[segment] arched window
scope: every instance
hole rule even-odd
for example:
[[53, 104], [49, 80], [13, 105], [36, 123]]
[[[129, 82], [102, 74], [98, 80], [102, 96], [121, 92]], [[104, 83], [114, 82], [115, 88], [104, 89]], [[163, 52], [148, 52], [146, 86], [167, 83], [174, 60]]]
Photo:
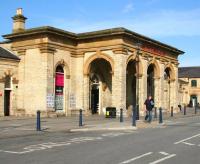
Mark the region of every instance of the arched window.
[[59, 67], [58, 65], [56, 69], [55, 82], [55, 109], [58, 110], [63, 110], [63, 95], [64, 91], [63, 93], [64, 83], [64, 72], [63, 67], [59, 65]]

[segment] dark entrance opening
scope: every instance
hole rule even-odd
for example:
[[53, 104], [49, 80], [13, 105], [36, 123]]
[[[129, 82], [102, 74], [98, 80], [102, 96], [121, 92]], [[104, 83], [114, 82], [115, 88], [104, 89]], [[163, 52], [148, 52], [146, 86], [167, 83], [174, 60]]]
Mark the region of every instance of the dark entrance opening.
[[4, 116], [9, 116], [10, 114], [10, 92], [12, 91], [8, 90], [5, 90], [4, 93]]
[[91, 106], [92, 114], [94, 114], [98, 113], [99, 105], [99, 85], [98, 84], [94, 84], [92, 85], [91, 94]]
[[147, 97], [150, 96], [152, 96], [154, 99], [154, 65], [152, 64], [150, 65], [149, 66], [147, 72]]

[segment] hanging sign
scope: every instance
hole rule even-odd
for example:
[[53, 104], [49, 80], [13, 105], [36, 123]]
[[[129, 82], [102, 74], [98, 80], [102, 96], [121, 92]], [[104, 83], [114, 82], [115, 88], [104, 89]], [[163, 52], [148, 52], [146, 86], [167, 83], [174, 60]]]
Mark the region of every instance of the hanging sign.
[[62, 73], [63, 74], [59, 73], [56, 73], [56, 86], [60, 86], [64, 87], [64, 74]]

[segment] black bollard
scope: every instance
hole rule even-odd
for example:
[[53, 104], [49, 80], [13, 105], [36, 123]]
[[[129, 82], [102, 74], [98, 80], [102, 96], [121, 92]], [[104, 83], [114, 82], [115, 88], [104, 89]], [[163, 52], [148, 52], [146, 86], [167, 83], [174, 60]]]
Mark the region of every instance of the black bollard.
[[184, 115], [186, 115], [186, 106], [184, 106]]
[[134, 108], [132, 108], [132, 126], [136, 126], [136, 109]]
[[120, 122], [123, 122], [123, 109], [121, 107], [120, 112]]
[[173, 117], [173, 105], [171, 108], [171, 117]]
[[155, 107], [154, 110], [154, 118], [157, 118], [157, 107]]
[[139, 120], [139, 105], [136, 105], [136, 120]]
[[82, 124], [83, 121], [82, 116], [82, 109], [80, 109], [79, 112], [79, 126], [83, 126], [83, 122]]
[[162, 110], [161, 106], [159, 109], [159, 122], [160, 124], [163, 123]]
[[41, 124], [40, 113], [41, 113], [38, 109], [37, 114], [37, 119], [36, 123], [37, 121], [36, 129], [37, 131], [41, 131]]

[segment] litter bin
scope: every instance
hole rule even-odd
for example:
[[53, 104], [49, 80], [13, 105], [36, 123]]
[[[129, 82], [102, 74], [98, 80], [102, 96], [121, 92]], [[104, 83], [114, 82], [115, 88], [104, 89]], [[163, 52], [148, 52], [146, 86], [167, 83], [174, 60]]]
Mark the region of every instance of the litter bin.
[[114, 107], [106, 107], [106, 118], [116, 118], [116, 108]]

